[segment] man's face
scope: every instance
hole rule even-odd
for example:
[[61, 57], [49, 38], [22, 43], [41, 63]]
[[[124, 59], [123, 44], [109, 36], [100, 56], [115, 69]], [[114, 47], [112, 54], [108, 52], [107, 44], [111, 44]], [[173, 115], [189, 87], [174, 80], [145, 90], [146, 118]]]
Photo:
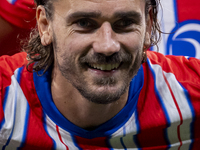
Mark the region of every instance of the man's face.
[[96, 103], [106, 104], [118, 100], [124, 93], [128, 91], [129, 84], [131, 80], [136, 74], [141, 65], [143, 49], [146, 30], [145, 9], [145, 4], [144, 0], [60, 0], [53, 3], [55, 11], [54, 12], [53, 18], [50, 22], [53, 34], [53, 41], [55, 57], [55, 64], [64, 77], [87, 99]]

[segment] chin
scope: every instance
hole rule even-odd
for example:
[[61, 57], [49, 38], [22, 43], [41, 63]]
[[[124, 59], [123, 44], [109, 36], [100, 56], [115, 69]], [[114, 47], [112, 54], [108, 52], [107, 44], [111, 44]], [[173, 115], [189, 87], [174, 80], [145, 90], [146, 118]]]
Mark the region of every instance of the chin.
[[91, 88], [86, 87], [82, 88], [77, 88], [80, 93], [83, 97], [89, 101], [90, 101], [97, 104], [109, 104], [115, 102], [120, 99], [121, 96], [127, 91], [129, 84], [123, 84], [125, 85], [111, 86], [105, 86], [105, 85], [100, 87], [94, 88], [97, 90], [95, 90]]

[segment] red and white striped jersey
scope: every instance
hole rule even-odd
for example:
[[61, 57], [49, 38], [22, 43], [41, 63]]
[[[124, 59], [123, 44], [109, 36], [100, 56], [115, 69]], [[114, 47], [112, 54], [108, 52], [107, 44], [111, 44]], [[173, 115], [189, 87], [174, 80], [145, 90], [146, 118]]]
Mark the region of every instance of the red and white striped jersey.
[[85, 130], [75, 125], [66, 119], [58, 110], [54, 104], [52, 99], [50, 86], [51, 76], [51, 67], [43, 76], [39, 76], [35, 73], [28, 72], [24, 66], [26, 63], [26, 53], [20, 53], [13, 56], [6, 56], [0, 57], [0, 145], [1, 149], [21, 149], [34, 150], [55, 149], [78, 150], [125, 150], [129, 149], [136, 150], [198, 150], [200, 146], [200, 60], [194, 58], [190, 58], [171, 56], [165, 56], [159, 53], [153, 52], [148, 52], [148, 61], [142, 65], [137, 74], [132, 80], [130, 84], [128, 101], [124, 108], [113, 118], [91, 131]]

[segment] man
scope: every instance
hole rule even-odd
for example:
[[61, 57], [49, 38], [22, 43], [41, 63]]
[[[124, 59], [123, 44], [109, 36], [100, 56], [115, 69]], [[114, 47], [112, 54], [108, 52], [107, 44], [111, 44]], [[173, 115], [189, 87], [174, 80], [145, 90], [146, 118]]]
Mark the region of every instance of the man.
[[200, 136], [199, 124], [200, 120], [200, 92], [200, 73], [199, 69], [200, 61], [194, 58], [167, 56], [153, 52], [146, 52], [150, 45], [155, 44], [157, 40], [155, 32], [158, 28], [157, 19], [158, 0], [50, 0], [36, 0], [37, 8], [36, 16], [38, 27], [25, 49], [26, 53], [20, 53], [10, 57], [1, 57], [0, 79], [1, 89], [0, 142], [3, 149], [68, 149], [72, 150], [81, 149], [94, 149], [98, 150], [117, 149], [178, 149], [198, 149]]
[[3, 55], [12, 55], [16, 53], [21, 51], [20, 42], [21, 39], [25, 39], [30, 36], [29, 35], [32, 28], [35, 28], [36, 23], [35, 14], [35, 5], [33, 0], [1, 0], [0, 3], [0, 45], [1, 49], [0, 52], [0, 56]]

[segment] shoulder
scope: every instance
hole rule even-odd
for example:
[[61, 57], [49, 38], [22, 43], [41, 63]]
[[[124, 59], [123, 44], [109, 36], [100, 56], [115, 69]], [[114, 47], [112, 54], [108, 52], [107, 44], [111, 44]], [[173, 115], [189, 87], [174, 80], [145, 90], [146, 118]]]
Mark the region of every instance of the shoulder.
[[3, 86], [7, 86], [9, 85], [11, 81], [11, 77], [14, 73], [15, 70], [27, 64], [26, 55], [28, 55], [24, 52], [20, 53], [18, 53], [12, 56], [6, 56], [8, 55], [2, 56], [0, 58], [0, 86], [1, 84], [0, 88], [5, 87]]
[[185, 69], [188, 68], [188, 69], [191, 68], [195, 70], [199, 71], [198, 67], [200, 67], [200, 60], [196, 58], [183, 56], [166, 55], [164, 55], [160, 53], [156, 52], [149, 51], [148, 50], [147, 55], [152, 64], [158, 64], [164, 67], [164, 69], [168, 70], [172, 69], [172, 70], [176, 68], [180, 68], [184, 67]]
[[166, 55], [161, 54], [161, 53], [150, 51], [148, 51], [147, 54], [148, 57], [152, 63], [164, 64], [168, 63], [166, 64], [175, 63], [181, 65], [187, 65], [195, 63], [196, 65], [200, 65], [200, 60], [196, 58], [183, 56]]
[[[189, 94], [191, 98], [195, 99], [199, 99], [200, 95], [199, 90], [200, 92], [200, 60], [195, 58], [187, 58], [183, 56], [171, 56], [173, 55], [166, 56], [162, 54], [155, 52], [147, 52], [148, 58], [147, 65], [149, 69], [148, 70], [150, 71], [154, 78], [156, 87], [161, 88], [159, 89], [164, 89], [164, 86], [169, 87], [169, 90], [170, 89], [176, 93], [185, 93], [185, 92]], [[166, 92], [168, 90], [161, 90]]]
[[16, 54], [11, 56], [5, 55], [1, 56], [0, 58], [0, 62], [1, 66], [0, 64], [0, 69], [3, 69], [8, 70], [8, 69], [13, 71], [14, 70], [19, 67], [20, 67], [25, 64], [27, 63], [27, 59], [26, 58], [27, 54], [24, 52], [20, 52], [22, 53], [18, 53]]
[[188, 58], [184, 56], [180, 56], [166, 55], [166, 56], [160, 53], [154, 52], [147, 52], [148, 57], [150, 65], [159, 65], [162, 69], [164, 71], [168, 73], [172, 73], [175, 74], [176, 77], [180, 77], [184, 79], [185, 78], [183, 77], [184, 75], [186, 80], [188, 76], [193, 77], [195, 77], [196, 81], [198, 81], [200, 84], [200, 60], [192, 57]]

